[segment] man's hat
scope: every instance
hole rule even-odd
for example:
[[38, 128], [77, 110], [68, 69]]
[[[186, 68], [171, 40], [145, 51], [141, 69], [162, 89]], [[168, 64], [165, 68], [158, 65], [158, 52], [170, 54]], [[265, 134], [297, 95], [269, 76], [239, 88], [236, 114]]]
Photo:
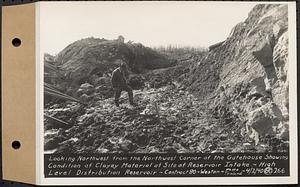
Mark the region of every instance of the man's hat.
[[121, 68], [127, 68], [127, 66], [125, 62], [122, 62], [120, 65]]

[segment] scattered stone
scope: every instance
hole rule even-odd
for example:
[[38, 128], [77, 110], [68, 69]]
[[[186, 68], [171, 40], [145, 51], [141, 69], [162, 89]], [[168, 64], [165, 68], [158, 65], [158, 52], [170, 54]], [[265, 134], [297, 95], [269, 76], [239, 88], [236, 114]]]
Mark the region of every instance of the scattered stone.
[[58, 137], [54, 137], [49, 139], [45, 139], [44, 149], [47, 150], [51, 150], [56, 148], [59, 147], [59, 143], [64, 142], [62, 141], [66, 140], [66, 138], [62, 136], [56, 136]]
[[95, 152], [98, 153], [108, 153], [110, 151], [108, 149], [102, 148], [98, 147], [100, 148], [97, 148]]
[[[117, 153], [121, 152], [144, 153], [154, 152], [181, 153], [197, 152], [201, 153], [224, 152], [247, 152], [288, 151], [289, 132], [288, 105], [288, 85], [287, 72], [288, 62], [287, 58], [288, 46], [287, 29], [285, 23], [287, 9], [286, 5], [274, 6], [258, 5], [250, 13], [246, 21], [235, 26], [230, 35], [225, 41], [212, 47], [209, 52], [196, 54], [189, 52], [178, 56], [176, 66], [171, 67], [169, 62], [163, 55], [142, 46], [131, 42], [125, 43], [120, 40], [113, 41], [102, 39], [89, 38], [78, 41], [64, 49], [55, 59], [62, 69], [68, 80], [73, 80], [71, 85], [80, 99], [86, 105], [75, 105], [71, 102], [63, 102], [56, 104], [52, 101], [45, 104], [45, 114], [65, 121], [74, 126], [64, 130], [58, 130], [58, 126], [52, 125], [46, 118], [45, 123], [45, 150], [56, 149], [56, 153], [88, 153], [92, 152], [103, 153]], [[134, 89], [134, 98], [138, 106], [134, 107], [129, 107], [127, 93], [122, 93], [120, 100], [121, 104], [120, 108], [114, 105], [113, 90], [109, 81], [110, 73], [118, 66], [121, 61], [128, 64], [132, 76], [129, 82]], [[168, 67], [159, 69], [157, 67]]]
[[82, 93], [85, 94], [89, 95], [89, 94], [93, 93], [95, 89], [94, 90], [94, 86], [88, 83], [85, 83], [81, 85], [79, 89], [79, 91], [80, 89]]

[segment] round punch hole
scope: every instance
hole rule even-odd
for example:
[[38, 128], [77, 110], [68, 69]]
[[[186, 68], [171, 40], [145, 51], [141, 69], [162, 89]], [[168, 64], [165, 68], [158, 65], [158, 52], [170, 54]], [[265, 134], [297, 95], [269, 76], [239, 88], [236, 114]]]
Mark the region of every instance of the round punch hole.
[[19, 149], [21, 147], [21, 143], [18, 141], [13, 141], [12, 143], [12, 147], [15, 149]]
[[14, 38], [12, 41], [13, 46], [15, 47], [19, 47], [21, 44], [21, 40], [18, 38]]

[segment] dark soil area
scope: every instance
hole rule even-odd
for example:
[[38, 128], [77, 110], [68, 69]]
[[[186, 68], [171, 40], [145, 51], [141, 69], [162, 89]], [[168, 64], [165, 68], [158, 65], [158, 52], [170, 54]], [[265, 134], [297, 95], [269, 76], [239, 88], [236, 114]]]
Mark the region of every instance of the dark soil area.
[[[255, 145], [254, 141], [243, 134], [244, 129], [241, 121], [236, 117], [226, 112], [226, 109], [215, 109], [207, 107], [207, 103], [189, 93], [184, 86], [175, 81], [175, 75], [184, 75], [184, 71], [179, 64], [178, 69], [173, 67], [164, 69], [156, 70], [143, 75], [145, 81], [149, 77], [153, 77], [140, 89], [134, 91], [134, 98], [138, 105], [135, 107], [130, 106], [127, 99], [127, 93], [123, 93], [120, 99], [122, 103], [119, 108], [114, 105], [114, 101], [112, 97], [104, 98], [100, 99], [93, 95], [93, 91], [89, 95], [90, 99], [86, 105], [69, 101], [58, 104], [48, 104], [44, 114], [50, 115], [69, 124], [64, 124], [45, 118], [45, 151], [60, 153], [64, 152], [73, 153], [89, 153], [87, 152], [100, 153], [128, 152], [137, 153], [162, 152], [192, 153], [197, 152], [253, 152], [282, 151], [287, 150], [288, 143], [282, 142], [278, 144], [277, 139], [268, 138]], [[223, 111], [223, 115], [218, 114], [215, 110]]]

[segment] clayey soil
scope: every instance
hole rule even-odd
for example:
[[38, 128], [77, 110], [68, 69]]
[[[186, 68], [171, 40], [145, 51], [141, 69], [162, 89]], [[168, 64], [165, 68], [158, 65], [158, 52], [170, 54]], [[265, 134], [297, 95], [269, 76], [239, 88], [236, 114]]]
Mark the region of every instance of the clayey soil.
[[[154, 79], [147, 85], [153, 85], [138, 90], [134, 90], [134, 97], [137, 107], [129, 106], [127, 93], [123, 92], [120, 100], [122, 104], [118, 107], [115, 106], [113, 96], [105, 99], [101, 99], [94, 97], [86, 104], [82, 104], [69, 101], [64, 101], [59, 104], [49, 103], [45, 106], [45, 114], [53, 116], [68, 123], [64, 124], [45, 118], [45, 153], [118, 153], [122, 152], [139, 153], [195, 153], [200, 152], [204, 153], [225, 152], [262, 152], [283, 151], [288, 150], [288, 143], [278, 139], [269, 137], [262, 139], [258, 145], [244, 134], [245, 129], [241, 122], [237, 117], [228, 115], [221, 116], [215, 115], [214, 108], [209, 107], [207, 102], [196, 97], [187, 91], [184, 86], [174, 81], [170, 81], [172, 73], [177, 68], [172, 67], [164, 69], [151, 71], [144, 77], [159, 77], [159, 79]], [[154, 82], [160, 80], [159, 84]]]
[[[45, 55], [45, 94], [44, 147], [46, 152], [53, 153], [108, 153], [123, 152], [138, 153], [167, 152], [188, 153], [205, 152], [209, 153], [222, 152], [289, 152], [289, 86], [288, 71], [289, 63], [288, 6], [283, 4], [258, 4], [250, 11], [247, 19], [234, 26], [227, 38], [211, 46], [206, 50], [195, 48], [153, 48], [145, 47], [140, 43], [124, 42], [124, 37], [120, 36], [114, 40], [99, 39], [92, 37], [75, 41], [55, 56]], [[132, 108], [127, 102], [127, 94], [123, 93], [121, 98], [122, 104], [118, 109], [113, 103], [113, 91], [110, 81], [111, 72], [122, 63], [126, 63], [131, 73], [129, 83], [134, 90], [134, 99], [138, 106]]]

